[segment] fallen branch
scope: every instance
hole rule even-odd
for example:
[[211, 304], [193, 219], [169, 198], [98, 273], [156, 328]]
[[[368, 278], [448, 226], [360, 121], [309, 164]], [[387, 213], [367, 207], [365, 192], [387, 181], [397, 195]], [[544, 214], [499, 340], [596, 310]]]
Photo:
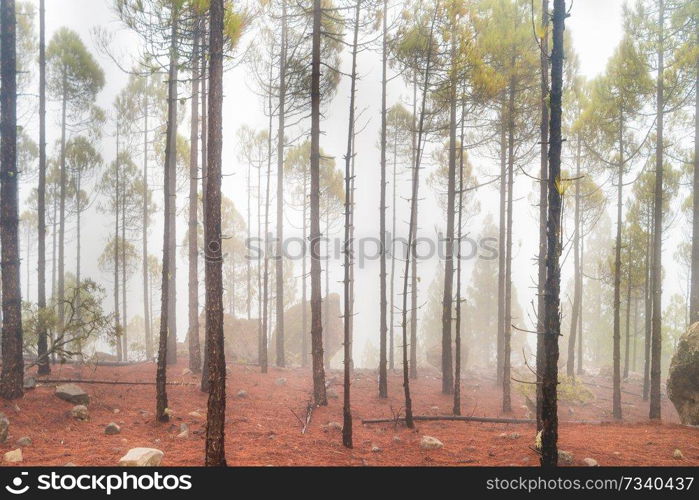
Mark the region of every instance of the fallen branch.
[[307, 404], [307, 410], [306, 414], [305, 423], [302, 429], [301, 433], [304, 435], [310, 423], [312, 417], [312, 413], [315, 406], [312, 402], [312, 400], [309, 400]]
[[[134, 381], [122, 381], [102, 380], [80, 379], [40, 379], [36, 378], [37, 383], [48, 384], [63, 384], [68, 383], [91, 384], [121, 385], [156, 385], [156, 382]], [[198, 384], [183, 382], [167, 382], [167, 385], [176, 386], [193, 386]]]

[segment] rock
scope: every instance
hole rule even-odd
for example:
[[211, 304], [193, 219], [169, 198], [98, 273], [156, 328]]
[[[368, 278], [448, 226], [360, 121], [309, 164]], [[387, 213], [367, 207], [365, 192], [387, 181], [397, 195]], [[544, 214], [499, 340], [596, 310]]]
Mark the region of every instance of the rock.
[[373, 453], [377, 453], [381, 452], [381, 448], [375, 445], [373, 446], [372, 446], [371, 450]]
[[69, 383], [67, 384], [63, 384], [56, 387], [55, 395], [61, 399], [79, 405], [85, 405], [89, 404], [89, 396], [85, 391], [75, 384]]
[[32, 441], [30, 437], [26, 436], [22, 437], [17, 440], [17, 445], [21, 447], [26, 447], [31, 445]]
[[236, 397], [240, 399], [244, 399], [248, 397], [248, 395], [247, 391], [241, 389], [237, 392]]
[[402, 442], [402, 440], [400, 436], [396, 435], [393, 436], [393, 441], [394, 443], [398, 443]]
[[13, 463], [22, 462], [23, 460], [22, 452], [21, 448], [17, 448], [17, 449], [7, 452], [4, 455], [4, 461], [9, 463]]
[[176, 437], [181, 439], [188, 438], [189, 436], [189, 426], [185, 423], [181, 423], [179, 428], [179, 432], [180, 431]]
[[158, 449], [138, 447], [130, 449], [124, 456], [120, 458], [119, 463], [120, 466], [158, 466], [161, 464], [164, 453]]
[[71, 409], [70, 413], [72, 417], [78, 420], [87, 420], [89, 417], [89, 413], [87, 407], [81, 404], [75, 406]]
[[120, 413], [120, 409], [116, 408], [113, 411], [114, 414], [118, 414]]
[[333, 388], [329, 388], [328, 390], [327, 388], [326, 394], [327, 398], [332, 399], [337, 399], [339, 398], [338, 394]]
[[115, 435], [120, 433], [121, 431], [120, 426], [113, 422], [111, 422], [105, 427], [104, 432], [107, 435]]
[[64, 464], [64, 467], [75, 467], [76, 465], [75, 463], [71, 462], [66, 462], [68, 463]]
[[594, 459], [590, 458], [584, 458], [583, 461], [584, 465], [590, 467], [597, 467], [599, 466], [598, 462]]
[[676, 459], [680, 460], [684, 459], [684, 455], [682, 454], [681, 450], [677, 449], [675, 449], [673, 453], [673, 458]]
[[340, 423], [336, 422], [330, 422], [324, 426], [326, 430], [342, 431], [342, 426]]
[[558, 450], [558, 465], [572, 465], [574, 459], [573, 454], [567, 451], [562, 450]]
[[202, 414], [196, 411], [191, 411], [193, 412], [189, 412], [188, 415], [193, 418], [200, 419], [204, 418]]
[[31, 390], [36, 388], [37, 383], [35, 378], [31, 376], [26, 376], [28, 377], [25, 377], [23, 382], [23, 386], [25, 390]]
[[699, 425], [699, 321], [690, 326], [686, 332], [681, 335], [671, 361], [667, 381], [667, 392], [669, 397], [676, 409], [682, 423], [686, 425]]
[[188, 368], [184, 368], [182, 372], [182, 376], [192, 375], [190, 374], [194, 373]]
[[286, 385], [287, 381], [287, 379], [283, 377], [281, 377], [275, 380], [275, 385], [279, 386], [283, 386]]
[[7, 440], [9, 432], [9, 427], [10, 423], [8, 419], [4, 413], [0, 413], [0, 443], [4, 443]]
[[443, 443], [436, 438], [426, 435], [421, 437], [420, 446], [423, 449], [439, 449], [443, 447]]

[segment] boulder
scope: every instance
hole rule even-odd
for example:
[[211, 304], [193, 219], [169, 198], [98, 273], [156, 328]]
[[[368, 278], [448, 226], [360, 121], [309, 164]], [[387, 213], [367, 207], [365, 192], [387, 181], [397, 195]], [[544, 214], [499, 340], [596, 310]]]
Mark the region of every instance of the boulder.
[[24, 447], [31, 446], [32, 442], [31, 438], [27, 436], [23, 436], [17, 440], [17, 446]]
[[158, 449], [138, 447], [130, 449], [119, 461], [119, 466], [158, 466], [161, 464], [164, 453]]
[[23, 461], [23, 457], [21, 448], [17, 448], [17, 449], [7, 452], [4, 455], [4, 461], [10, 463], [22, 462]]
[[443, 443], [436, 438], [431, 436], [426, 435], [421, 437], [420, 446], [423, 449], [439, 449], [443, 447]]
[[684, 459], [684, 456], [680, 449], [675, 449], [673, 453], [673, 458], [676, 459], [680, 460]]
[[55, 395], [61, 399], [79, 405], [85, 405], [89, 404], [89, 396], [84, 390], [77, 385], [72, 383], [63, 384], [56, 387]]
[[76, 405], [71, 409], [70, 413], [72, 417], [78, 420], [87, 420], [89, 417], [89, 413], [87, 407], [84, 405]]
[[113, 422], [111, 422], [105, 427], [104, 432], [107, 435], [114, 435], [119, 434], [121, 430], [119, 425]]
[[9, 432], [9, 427], [10, 423], [8, 419], [4, 413], [0, 413], [0, 443], [4, 443], [7, 440]]
[[24, 378], [23, 382], [23, 386], [25, 390], [31, 390], [36, 388], [37, 383], [35, 378], [31, 376], [28, 376]]
[[667, 382], [667, 392], [679, 415], [681, 422], [686, 425], [699, 425], [699, 321], [690, 326], [688, 330], [680, 336], [676, 349], [671, 360]]
[[598, 462], [595, 459], [591, 458], [584, 458], [583, 461], [584, 465], [590, 467], [595, 467], [599, 466]]
[[574, 458], [572, 453], [567, 451], [562, 450], [558, 450], [558, 464], [559, 466], [564, 465], [572, 465], [573, 463]]

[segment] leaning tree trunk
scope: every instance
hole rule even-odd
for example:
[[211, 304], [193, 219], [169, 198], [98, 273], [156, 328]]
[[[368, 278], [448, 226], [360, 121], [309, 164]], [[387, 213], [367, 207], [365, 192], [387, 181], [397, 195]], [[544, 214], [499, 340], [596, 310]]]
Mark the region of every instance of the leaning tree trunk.
[[170, 233], [171, 229], [169, 213], [174, 199], [170, 192], [172, 186], [170, 177], [175, 173], [170, 167], [176, 148], [175, 122], [177, 118], [177, 92], [176, 88], [177, 72], [176, 46], [177, 42], [176, 13], [173, 8], [172, 19], [169, 76], [168, 87], [168, 112], [166, 128], [166, 141], [164, 173], [164, 201], [163, 207], [164, 219], [161, 294], [161, 313], [159, 331], [159, 339], [156, 375], [156, 419], [162, 422], [169, 421], [168, 400], [166, 390], [166, 368], [169, 346], [169, 322], [170, 282], [169, 278], [171, 259]]
[[2, 220], [0, 227], [0, 238], [2, 265], [2, 367], [0, 378], [0, 396], [6, 399], [15, 399], [23, 396], [23, 339], [22, 330], [18, 223], [17, 119], [16, 110], [17, 89], [16, 84], [16, 17], [14, 0], [3, 0], [0, 15], [2, 53], [0, 63], [0, 74], [2, 81], [2, 87], [0, 91], [0, 132], [1, 136], [0, 151], [1, 168], [0, 187], [0, 213]]
[[194, 38], [194, 45], [192, 59], [192, 84], [189, 175], [188, 226], [188, 310], [189, 327], [188, 329], [189, 367], [193, 373], [199, 373], [201, 369], [201, 359], [199, 339], [199, 283], [198, 254], [198, 168], [199, 94], [199, 33], [201, 23], [196, 24]]
[[311, 142], [310, 175], [311, 180], [310, 193], [310, 236], [311, 258], [311, 329], [314, 400], [316, 405], [327, 405], [327, 399], [325, 383], [325, 373], [323, 361], [323, 333], [321, 303], [321, 270], [319, 257], [320, 233], [320, 214], [319, 199], [320, 189], [319, 180], [320, 158], [320, 101], [321, 29], [322, 7], [321, 0], [313, 0], [311, 84]]
[[[381, 118], [380, 141], [380, 203], [379, 226], [380, 256], [379, 287], [380, 295], [379, 306], [380, 312], [379, 323], [380, 349], [379, 372], [379, 398], [388, 398], [387, 365], [387, 287], [386, 280], [387, 276], [386, 265], [386, 140], [387, 124], [386, 120], [387, 68], [387, 0], [384, 0], [382, 18], [382, 68], [381, 91]], [[353, 87], [355, 83], [353, 74]]]
[[537, 383], [536, 387], [537, 423], [537, 430], [541, 430], [542, 425], [541, 418], [543, 360], [545, 301], [546, 261], [546, 249], [547, 241], [546, 236], [548, 167], [548, 144], [549, 110], [548, 106], [549, 90], [548, 74], [549, 68], [548, 34], [549, 16], [549, 0], [542, 0], [542, 26], [544, 35], [540, 41], [541, 46], [540, 51], [541, 98], [540, 107], [541, 118], [540, 131], [540, 175], [539, 226], [539, 237], [537, 303], [537, 324], [536, 363]]
[[563, 83], [564, 35], [566, 11], [565, 0], [554, 0], [553, 21], [553, 44], [551, 58], [550, 130], [549, 153], [548, 202], [545, 305], [544, 360], [542, 386], [542, 431], [541, 466], [546, 467], [557, 467], [558, 455], [557, 445], [558, 435], [557, 395], [560, 322], [560, 269], [559, 260], [561, 249], [560, 233], [561, 229], [561, 194], [558, 189], [561, 173], [561, 155], [562, 143], [561, 128]]
[[[40, 0], [39, 14], [40, 18], [39, 45], [39, 154], [38, 211], [38, 307], [40, 312], [44, 312], [46, 308], [46, 90], [45, 59], [45, 0]], [[39, 314], [37, 327], [38, 337], [37, 353], [38, 357], [38, 375], [48, 375], [50, 371], [48, 352], [48, 337], [44, 314]]]
[[664, 34], [665, 12], [664, 0], [659, 0], [659, 17], [658, 21], [659, 33], [657, 57], [658, 61], [658, 70], [656, 96], [656, 164], [654, 195], [654, 223], [651, 290], [652, 296], [651, 339], [650, 395], [649, 419], [661, 419], [661, 362], [662, 340], [662, 240], [663, 208], [663, 178], [664, 146], [663, 142], [664, 112]]
[[226, 466], [224, 429], [226, 401], [226, 372], [224, 346], [222, 297], [223, 293], [222, 275], [221, 220], [222, 118], [223, 35], [223, 23], [224, 11], [223, 0], [212, 0], [210, 10], [209, 65], [209, 133], [206, 198], [204, 212], [207, 239], [206, 244], [205, 274], [206, 290], [206, 334], [208, 338], [207, 347], [209, 351], [209, 376], [210, 382], [207, 412], [205, 464], [209, 466]]
[[279, 77], [278, 135], [277, 140], [277, 186], [276, 215], [277, 237], [275, 253], [276, 293], [276, 334], [275, 338], [276, 356], [276, 365], [280, 367], [286, 366], [285, 356], [284, 307], [284, 281], [283, 258], [283, 237], [284, 173], [285, 121], [286, 87], [287, 41], [287, 24], [286, 1], [282, 0], [281, 35], [281, 47]]

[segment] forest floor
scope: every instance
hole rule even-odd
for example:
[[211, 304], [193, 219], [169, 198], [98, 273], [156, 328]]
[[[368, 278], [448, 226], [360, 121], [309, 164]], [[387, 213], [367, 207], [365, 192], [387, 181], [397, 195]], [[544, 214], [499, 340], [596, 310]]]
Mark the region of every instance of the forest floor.
[[[329, 399], [329, 406], [314, 409], [308, 430], [302, 435], [299, 418], [304, 420], [312, 386], [309, 369], [271, 369], [263, 376], [256, 367], [235, 365], [228, 375], [227, 394], [226, 448], [228, 465], [350, 465], [354, 466], [423, 465], [461, 465], [530, 466], [539, 464], [537, 454], [533, 451], [535, 434], [534, 425], [463, 422], [417, 422], [414, 431], [393, 423], [362, 425], [361, 419], [390, 418], [403, 409], [402, 375], [397, 371], [389, 376], [389, 399], [378, 399], [375, 372], [356, 370], [352, 387], [352, 411], [354, 418], [354, 449], [343, 448], [340, 431], [327, 423], [342, 422], [342, 373], [329, 371], [330, 386], [339, 397]], [[154, 421], [155, 393], [154, 385], [123, 385], [79, 384], [90, 395], [89, 420], [80, 422], [70, 417], [71, 404], [55, 397], [53, 385], [41, 385], [27, 393], [22, 400], [0, 403], [0, 410], [10, 419], [10, 438], [0, 446], [0, 454], [16, 448], [18, 438], [29, 435], [33, 444], [23, 448], [24, 461], [20, 465], [114, 465], [131, 447], [154, 447], [164, 451], [163, 466], [203, 465], [205, 418], [190, 413], [206, 414], [207, 396], [199, 391], [197, 375], [183, 375], [184, 363], [168, 368], [168, 381], [190, 384], [168, 387], [169, 406], [175, 414], [171, 423], [163, 424]], [[581, 465], [584, 458], [593, 458], [601, 465], [699, 465], [699, 429], [680, 425], [672, 403], [663, 397], [663, 422], [650, 422], [647, 418], [647, 403], [641, 400], [639, 383], [625, 383], [622, 394], [625, 422], [611, 422], [611, 381], [605, 377], [587, 377], [596, 398], [586, 405], [560, 405], [560, 448], [573, 453], [574, 465]], [[55, 366], [51, 378], [94, 380], [154, 381], [155, 369], [153, 362], [121, 367]], [[468, 374], [462, 385], [462, 415], [500, 417], [500, 389], [487, 377]], [[411, 383], [414, 415], [451, 415], [452, 397], [440, 394], [441, 383], [436, 373], [424, 373]], [[523, 396], [513, 390], [513, 412], [506, 417], [529, 418]], [[421, 450], [420, 439], [424, 434], [438, 438], [445, 446], [435, 450]], [[121, 426], [121, 434], [105, 436], [104, 427], [112, 421]], [[182, 423], [189, 424], [189, 437], [177, 438]], [[685, 458], [673, 459], [674, 449], [680, 449]], [[573, 419], [600, 423], [570, 423]], [[237, 397], [239, 390], [247, 391], [247, 397]]]

